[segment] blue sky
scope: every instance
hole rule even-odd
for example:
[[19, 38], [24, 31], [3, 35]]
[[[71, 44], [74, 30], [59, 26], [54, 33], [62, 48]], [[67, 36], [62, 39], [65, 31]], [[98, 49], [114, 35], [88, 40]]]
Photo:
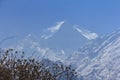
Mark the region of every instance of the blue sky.
[[25, 36], [30, 33], [32, 33], [38, 36], [42, 31], [42, 30], [51, 26], [55, 24], [56, 22], [61, 21], [65, 21], [70, 24], [73, 25], [79, 25], [86, 29], [90, 30], [99, 34], [100, 35], [106, 34], [118, 29], [120, 26], [120, 0], [0, 0], [0, 37], [1, 39], [7, 36]]

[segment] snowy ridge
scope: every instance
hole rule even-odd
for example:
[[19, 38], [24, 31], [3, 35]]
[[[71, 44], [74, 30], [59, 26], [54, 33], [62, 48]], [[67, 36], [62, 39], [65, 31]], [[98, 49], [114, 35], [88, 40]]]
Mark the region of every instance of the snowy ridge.
[[74, 30], [75, 29], [80, 33], [86, 38], [89, 40], [95, 39], [98, 38], [98, 34], [95, 33], [87, 30], [85, 29], [81, 29], [77, 27], [79, 26], [73, 26]]
[[41, 38], [44, 39], [48, 39], [52, 37], [58, 30], [59, 32], [59, 30], [64, 23], [64, 21], [60, 21], [62, 22], [57, 22], [57, 24], [55, 26], [51, 27], [49, 27], [46, 31], [47, 33], [42, 35]]
[[[104, 42], [97, 48], [99, 49], [92, 51], [94, 52], [98, 51], [97, 52], [98, 55], [88, 61], [90, 62], [85, 64], [88, 66], [83, 66], [85, 67], [81, 69], [81, 67], [80, 67], [77, 69], [80, 75], [84, 76], [85, 77], [84, 79], [94, 80], [98, 79], [96, 80], [119, 80], [120, 78], [120, 61], [119, 63], [120, 59], [120, 31], [116, 31], [116, 32], [106, 37], [108, 38], [107, 39], [102, 41]], [[93, 54], [92, 52], [91, 54]], [[88, 57], [87, 55], [86, 57]]]
[[61, 61], [65, 59], [65, 55], [64, 57], [65, 53], [64, 55], [64, 50], [56, 51], [50, 48], [46, 47], [42, 47], [38, 41], [34, 39], [32, 35], [29, 34], [26, 38], [25, 36], [25, 39], [22, 40], [20, 44], [17, 45], [15, 49], [23, 51], [25, 51], [26, 55], [26, 57], [28, 57], [32, 56], [34, 58], [40, 59], [47, 58], [53, 61], [61, 60]]

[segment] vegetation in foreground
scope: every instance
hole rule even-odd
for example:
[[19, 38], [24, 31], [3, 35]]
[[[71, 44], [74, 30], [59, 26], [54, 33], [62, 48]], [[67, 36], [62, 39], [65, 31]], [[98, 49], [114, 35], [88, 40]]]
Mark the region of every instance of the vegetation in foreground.
[[28, 58], [24, 58], [24, 54], [26, 53], [20, 51], [16, 51], [12, 49], [4, 50], [0, 49], [0, 80], [77, 80], [77, 74], [74, 69], [73, 69], [69, 66], [65, 66], [61, 64], [53, 63], [55, 62], [51, 63], [52, 65], [53, 66], [48, 65], [47, 67], [44, 63], [44, 62], [39, 61], [33, 58], [34, 59]]

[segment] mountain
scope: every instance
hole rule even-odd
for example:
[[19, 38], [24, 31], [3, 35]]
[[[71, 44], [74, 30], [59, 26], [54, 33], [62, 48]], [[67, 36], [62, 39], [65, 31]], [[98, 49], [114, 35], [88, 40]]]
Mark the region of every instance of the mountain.
[[[90, 41], [94, 40], [94, 38], [90, 38], [90, 40], [87, 38], [86, 37], [86, 36], [89, 37], [93, 36], [94, 34], [97, 35], [97, 34], [90, 31], [84, 29], [78, 26], [75, 27], [75, 26], [63, 21], [59, 22], [56, 23], [58, 24], [56, 24], [51, 27], [49, 27], [43, 31], [43, 33], [39, 36], [37, 36], [37, 38], [32, 34], [30, 34], [22, 40], [21, 40], [17, 46], [14, 47], [18, 49], [18, 50], [22, 50], [26, 52], [27, 54], [25, 55], [29, 56], [33, 54], [35, 54], [34, 58], [35, 57], [41, 56], [40, 57], [40, 59], [45, 58], [49, 58], [49, 59], [54, 61], [59, 60], [64, 61], [69, 57], [70, 57], [75, 50], [83, 45], [87, 42]], [[78, 29], [82, 32], [80, 32], [75, 29]], [[90, 34], [92, 35], [89, 35]]]
[[[61, 50], [59, 49], [63, 50], [61, 49], [68, 50], [73, 50], [74, 48], [74, 50], [81, 46], [82, 45], [89, 40], [84, 37], [72, 27], [74, 26], [66, 22], [64, 23], [63, 23], [59, 29], [60, 30], [58, 30], [55, 32], [50, 32], [48, 31], [50, 27], [47, 29], [46, 28], [46, 33], [44, 33], [42, 34], [47, 36], [45, 37], [52, 35], [50, 38], [46, 39], [47, 38], [42, 38], [40, 41], [41, 45], [46, 46], [51, 48]], [[57, 26], [56, 24], [55, 27]]]
[[46, 59], [48, 59], [52, 61], [59, 61], [63, 63], [63, 64], [70, 65], [74, 68], [75, 68], [79, 75], [79, 79], [82, 80], [119, 80], [120, 78], [120, 55], [120, 30], [118, 30], [110, 34], [103, 37], [98, 36], [97, 34], [82, 28], [78, 26], [76, 28], [75, 26], [68, 23], [62, 22], [58, 22], [57, 25], [52, 26], [45, 30], [45, 33], [42, 34], [39, 39], [34, 38], [34, 36], [33, 35], [29, 35], [24, 39], [15, 47], [16, 49], [25, 51], [27, 54], [25, 55], [31, 57], [31, 55], [34, 54], [32, 57], [33, 57], [37, 58], [41, 60], [45, 58]]
[[26, 53], [25, 56], [25, 57], [36, 58], [40, 60], [45, 59], [43, 58], [47, 58], [53, 61], [62, 60], [63, 59], [64, 60], [66, 56], [64, 55], [63, 51], [59, 50], [59, 51], [54, 50], [48, 47], [45, 47], [41, 46], [41, 45], [37, 39], [36, 41], [36, 37], [35, 39], [30, 33], [28, 36], [23, 39], [23, 40], [19, 42], [19, 44], [15, 46], [15, 50], [16, 49], [19, 51], [24, 51]]
[[120, 30], [118, 30], [107, 36], [105, 36], [102, 38], [98, 40], [94, 41], [90, 44], [86, 45], [87, 46], [81, 47], [83, 48], [78, 50], [80, 51], [75, 52], [71, 58], [70, 57], [71, 64], [73, 64], [77, 66], [76, 69], [79, 74], [79, 77], [83, 79], [84, 80], [119, 80], [120, 78], [120, 61], [119, 63], [120, 59]]
[[58, 51], [61, 50], [65, 52], [66, 54], [70, 54], [66, 56], [68, 56], [72, 54], [74, 50], [75, 51], [78, 48], [86, 44], [86, 43], [95, 39], [98, 38], [98, 35], [95, 33], [85, 29], [77, 25], [73, 25], [67, 22], [66, 22], [63, 21], [59, 22], [55, 25], [46, 29], [42, 36], [40, 40], [40, 45], [45, 47], [49, 47], [50, 48]]

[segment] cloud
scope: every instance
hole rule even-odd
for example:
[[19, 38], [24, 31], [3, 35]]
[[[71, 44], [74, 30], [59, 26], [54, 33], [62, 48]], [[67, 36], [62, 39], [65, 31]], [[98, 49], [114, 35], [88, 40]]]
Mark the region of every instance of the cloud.
[[73, 26], [74, 30], [75, 29], [80, 33], [86, 38], [89, 40], [92, 40], [97, 38], [98, 36], [99, 35], [95, 33], [82, 28], [81, 29], [77, 27], [79, 26]]
[[60, 21], [62, 22], [56, 22], [58, 23], [54, 26], [47, 29], [45, 34], [40, 37], [43, 39], [48, 39], [52, 37], [61, 27], [64, 23], [64, 21]]

